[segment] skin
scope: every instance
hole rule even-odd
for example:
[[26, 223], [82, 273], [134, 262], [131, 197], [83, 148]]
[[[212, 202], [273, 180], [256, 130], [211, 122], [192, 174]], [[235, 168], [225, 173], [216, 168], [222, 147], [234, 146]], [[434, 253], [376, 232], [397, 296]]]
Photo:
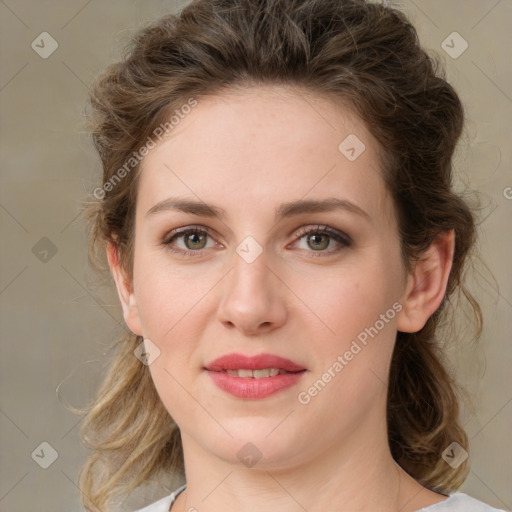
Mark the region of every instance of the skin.
[[[128, 327], [160, 348], [160, 356], [148, 367], [162, 402], [181, 429], [188, 485], [171, 510], [208, 512], [364, 510], [410, 512], [447, 498], [421, 487], [394, 463], [389, 450], [385, 420], [388, 370], [397, 331], [418, 332], [443, 300], [453, 255], [453, 232], [447, 232], [436, 241], [408, 275], [401, 259], [395, 208], [381, 176], [378, 145], [360, 119], [345, 105], [286, 86], [263, 86], [203, 98], [163, 142], [150, 151], [143, 162], [136, 212], [133, 277], [122, 272], [114, 245], [108, 245], [108, 256]], [[289, 358], [308, 369], [298, 385], [260, 401], [234, 398], [217, 388], [202, 367], [213, 359], [233, 351], [249, 355], [270, 353]], [[298, 402], [297, 395], [318, 380], [362, 331], [375, 323], [396, 302], [402, 309], [306, 406]], [[365, 212], [366, 216], [343, 210], [302, 214], [275, 222], [273, 211], [283, 203], [301, 199], [333, 198], [349, 200]], [[153, 206], [172, 195], [223, 207], [227, 216], [218, 219], [170, 210], [146, 215]], [[316, 228], [319, 224], [349, 235], [353, 243], [346, 247], [331, 237], [320, 238], [320, 251], [308, 235], [296, 236], [299, 228]], [[172, 229], [197, 225], [210, 229], [202, 244], [183, 236], [164, 246]], [[352, 162], [337, 147], [351, 133], [365, 143], [365, 150]], [[263, 252], [250, 264], [235, 251], [248, 235], [256, 240]], [[248, 442], [263, 455], [253, 467], [245, 467], [236, 454]], [[200, 256], [173, 253], [170, 248], [199, 252]]]

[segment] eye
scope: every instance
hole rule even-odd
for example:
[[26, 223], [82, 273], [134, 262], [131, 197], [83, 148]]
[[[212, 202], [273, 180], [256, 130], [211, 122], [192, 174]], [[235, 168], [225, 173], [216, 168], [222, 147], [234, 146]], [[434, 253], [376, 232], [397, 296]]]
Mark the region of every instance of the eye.
[[[349, 236], [328, 226], [317, 225], [313, 227], [305, 227], [300, 229], [294, 236], [299, 239], [293, 244], [303, 242], [299, 248], [315, 254], [311, 254], [311, 256], [328, 256], [337, 253], [343, 249], [352, 245], [352, 242]], [[208, 245], [208, 237], [212, 238], [207, 228], [200, 226], [189, 226], [171, 231], [162, 242], [162, 245], [172, 252], [176, 253], [183, 256], [201, 256], [203, 250], [211, 248], [215, 246], [222, 247], [222, 245], [214, 242]], [[336, 245], [337, 243], [338, 247], [333, 249], [332, 245]]]
[[[181, 255], [192, 256], [196, 256], [201, 255], [202, 250], [209, 248], [216, 245], [215, 242], [208, 246], [207, 243], [207, 238], [211, 236], [207, 230], [199, 226], [188, 226], [188, 227], [177, 229], [170, 232], [162, 242], [165, 247], [171, 251]], [[181, 238], [181, 245], [179, 242]]]
[[[295, 235], [299, 239], [298, 242], [304, 241], [300, 249], [319, 253], [311, 256], [327, 256], [337, 253], [343, 249], [352, 245], [352, 242], [349, 236], [328, 226], [317, 225], [316, 227], [305, 227], [298, 231]], [[339, 247], [332, 249], [332, 245], [336, 245], [337, 243]], [[332, 250], [325, 250], [330, 248]]]

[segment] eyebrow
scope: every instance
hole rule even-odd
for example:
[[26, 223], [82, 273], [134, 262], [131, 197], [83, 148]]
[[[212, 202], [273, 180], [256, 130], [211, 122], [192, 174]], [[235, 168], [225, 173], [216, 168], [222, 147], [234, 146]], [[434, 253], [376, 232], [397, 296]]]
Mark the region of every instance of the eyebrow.
[[[320, 200], [298, 200], [284, 203], [277, 208], [275, 212], [275, 222], [279, 221], [284, 218], [291, 217], [307, 213], [318, 213], [342, 210], [359, 215], [367, 220], [371, 220], [369, 214], [353, 203], [345, 199], [333, 198], [327, 198]], [[172, 210], [199, 216], [212, 218], [225, 219], [227, 215], [226, 211], [222, 208], [199, 201], [175, 197], [170, 197], [159, 202], [149, 209], [146, 214], [146, 218], [161, 212]]]

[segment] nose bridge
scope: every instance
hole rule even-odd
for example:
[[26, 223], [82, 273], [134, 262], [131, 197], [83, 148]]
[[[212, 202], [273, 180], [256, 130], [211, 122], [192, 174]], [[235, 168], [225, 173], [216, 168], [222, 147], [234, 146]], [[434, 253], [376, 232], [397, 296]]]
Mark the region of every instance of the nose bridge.
[[258, 294], [265, 295], [270, 291], [268, 288], [270, 274], [272, 274], [268, 265], [268, 255], [264, 253], [262, 249], [259, 251], [252, 246], [250, 242], [242, 242], [236, 249], [237, 254], [233, 257], [232, 288], [233, 291], [242, 297], [245, 295], [252, 295], [254, 299]]
[[261, 246], [255, 240], [248, 237], [239, 244], [233, 257], [233, 270], [228, 274], [219, 309], [219, 320], [226, 325], [233, 326], [247, 333], [256, 333], [263, 329], [270, 329], [280, 326], [286, 319], [286, 310], [279, 281], [269, 266], [269, 259]]

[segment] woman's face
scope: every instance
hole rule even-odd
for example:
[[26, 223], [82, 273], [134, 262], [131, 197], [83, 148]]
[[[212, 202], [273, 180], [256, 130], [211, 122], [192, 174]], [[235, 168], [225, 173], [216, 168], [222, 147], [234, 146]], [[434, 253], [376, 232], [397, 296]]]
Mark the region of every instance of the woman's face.
[[329, 100], [277, 86], [254, 89], [202, 99], [172, 131], [171, 137], [152, 149], [143, 162], [136, 213], [132, 304], [125, 316], [131, 329], [146, 338], [150, 355], [155, 344], [161, 352], [148, 367], [163, 403], [180, 428], [185, 449], [211, 454], [227, 461], [249, 465], [258, 460], [259, 467], [281, 467], [301, 463], [367, 435], [385, 436], [386, 382], [406, 280], [393, 204], [382, 178], [376, 142], [356, 115]]

